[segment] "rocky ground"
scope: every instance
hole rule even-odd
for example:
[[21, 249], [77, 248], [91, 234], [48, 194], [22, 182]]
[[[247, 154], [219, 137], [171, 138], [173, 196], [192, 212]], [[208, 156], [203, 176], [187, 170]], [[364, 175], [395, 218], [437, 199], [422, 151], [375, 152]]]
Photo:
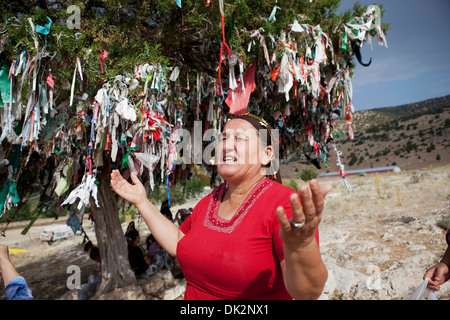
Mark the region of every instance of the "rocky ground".
[[[348, 177], [353, 190], [351, 197], [337, 177], [332, 183], [336, 187], [327, 198], [326, 208], [320, 230], [321, 234], [320, 242], [322, 255], [329, 271], [329, 277], [322, 299], [406, 299], [420, 284], [426, 269], [438, 262], [447, 247], [444, 239], [446, 230], [437, 225], [443, 219], [450, 220], [450, 166], [440, 168], [416, 170], [395, 174], [385, 174]], [[437, 294], [439, 299], [450, 299], [450, 284], [446, 283]]]
[[[444, 238], [445, 230], [437, 225], [445, 217], [450, 218], [450, 166], [444, 167], [413, 170], [400, 173], [371, 174], [364, 176], [349, 176], [349, 182], [353, 189], [351, 196], [339, 178], [320, 179], [320, 183], [332, 183], [333, 189], [327, 197], [325, 209], [320, 227], [320, 246], [324, 261], [328, 268], [329, 277], [321, 299], [366, 300], [390, 300], [407, 299], [421, 283], [425, 270], [437, 262], [443, 254], [447, 245]], [[37, 300], [71, 299], [75, 297], [75, 292], [67, 289], [68, 265], [80, 266], [83, 284], [96, 264], [83, 251], [81, 246], [82, 238], [77, 236], [71, 239], [49, 245], [38, 240], [44, 226], [34, 225], [26, 236], [19, 235], [23, 227], [8, 229], [5, 237], [0, 238], [0, 244], [7, 244], [10, 248], [27, 250], [22, 252], [11, 253], [11, 259], [28, 282]], [[163, 270], [149, 280], [139, 280], [147, 299], [173, 300], [182, 297], [186, 280], [182, 278], [175, 278], [170, 272]], [[439, 299], [450, 299], [450, 283], [446, 283], [437, 294]], [[94, 238], [93, 227], [85, 218], [85, 230]], [[138, 225], [145, 240], [146, 227], [143, 223]], [[197, 200], [192, 200], [183, 207], [192, 207]], [[51, 220], [46, 223], [65, 223], [65, 221]], [[172, 209], [175, 213], [181, 206]]]

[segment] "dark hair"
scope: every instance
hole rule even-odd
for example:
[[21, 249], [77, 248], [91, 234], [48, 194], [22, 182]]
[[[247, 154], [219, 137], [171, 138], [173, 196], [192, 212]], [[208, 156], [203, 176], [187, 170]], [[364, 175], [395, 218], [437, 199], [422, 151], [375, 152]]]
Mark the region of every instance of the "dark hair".
[[89, 241], [85, 243], [84, 247], [84, 251], [87, 252], [93, 247], [93, 245], [91, 241]]
[[130, 230], [127, 234], [126, 237], [129, 242], [129, 244], [133, 244], [131, 243], [136, 240], [139, 236], [139, 232], [135, 229]]
[[[268, 146], [272, 146], [272, 143], [278, 143], [278, 141], [272, 141], [272, 129], [269, 123], [262, 118], [257, 116], [250, 113], [244, 113], [246, 114], [239, 115], [233, 118], [234, 119], [240, 119], [245, 120], [248, 122], [259, 132], [260, 129], [265, 129], [267, 133], [266, 140], [266, 142]], [[267, 175], [267, 177], [281, 184], [282, 182], [280, 171], [280, 168], [278, 168], [278, 172], [272, 174], [274, 175]], [[268, 168], [273, 164], [270, 163], [265, 166]]]
[[90, 250], [90, 254], [89, 255], [91, 259], [95, 261], [95, 260], [100, 259], [100, 255], [99, 248], [95, 246], [92, 246]]
[[240, 119], [245, 120], [248, 122], [259, 132], [259, 130], [266, 130], [267, 134], [266, 138], [266, 142], [268, 146], [272, 145], [272, 138], [271, 131], [272, 129], [270, 125], [263, 119], [259, 117], [249, 113], [245, 113], [247, 114], [240, 115], [233, 118], [234, 119]]
[[185, 221], [192, 212], [194, 210], [191, 208], [187, 209], [179, 209], [177, 213], [178, 215], [179, 213], [179, 218], [181, 223]]
[[131, 221], [128, 226], [125, 234], [125, 238], [126, 238], [128, 245], [132, 245], [133, 241], [137, 239], [138, 236], [139, 238], [139, 232], [136, 230], [134, 222], [135, 221]]
[[162, 202], [161, 207], [165, 206], [169, 206], [170, 208], [169, 203], [169, 199], [168, 198], [166, 199]]

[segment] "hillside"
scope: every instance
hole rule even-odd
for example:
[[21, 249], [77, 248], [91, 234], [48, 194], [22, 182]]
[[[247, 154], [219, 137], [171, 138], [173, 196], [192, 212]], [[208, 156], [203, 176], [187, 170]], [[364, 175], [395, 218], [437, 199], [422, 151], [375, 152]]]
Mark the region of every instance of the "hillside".
[[[352, 126], [355, 136], [353, 140], [349, 139], [345, 123], [337, 128], [336, 132], [343, 134], [335, 138], [336, 149], [342, 152], [341, 160], [347, 170], [371, 168], [396, 165], [403, 170], [412, 170], [431, 166], [444, 165], [450, 163], [450, 95], [444, 97], [427, 100], [403, 106], [383, 108], [355, 112]], [[298, 151], [282, 161], [280, 166], [283, 178], [299, 178], [299, 172], [306, 167], [313, 168], [318, 174], [337, 171], [336, 158], [334, 151], [330, 152], [328, 163], [329, 169], [321, 163], [321, 170], [309, 164], [306, 157]]]

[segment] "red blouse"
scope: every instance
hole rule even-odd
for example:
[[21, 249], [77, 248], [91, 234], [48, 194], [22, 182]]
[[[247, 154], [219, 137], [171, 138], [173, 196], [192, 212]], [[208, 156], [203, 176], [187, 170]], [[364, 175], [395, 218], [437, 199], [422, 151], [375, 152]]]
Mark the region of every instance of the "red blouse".
[[179, 242], [177, 248], [177, 256], [187, 282], [185, 299], [199, 300], [218, 299], [291, 299], [284, 285], [280, 263], [284, 258], [283, 243], [279, 235], [279, 224], [275, 211], [278, 206], [283, 206], [288, 217], [292, 217], [289, 196], [296, 191], [266, 178], [258, 183], [253, 189], [230, 220], [221, 219], [218, 215], [218, 210], [223, 196], [227, 188], [227, 183], [223, 183], [197, 204], [192, 213], [179, 228], [185, 235]]

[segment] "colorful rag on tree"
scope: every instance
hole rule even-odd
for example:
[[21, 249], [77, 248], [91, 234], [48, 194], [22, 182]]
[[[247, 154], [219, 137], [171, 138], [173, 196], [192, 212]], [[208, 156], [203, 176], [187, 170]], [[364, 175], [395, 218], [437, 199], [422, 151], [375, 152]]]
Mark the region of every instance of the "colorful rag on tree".
[[[49, 57], [44, 35], [51, 33], [52, 23], [50, 17], [47, 24], [35, 26], [31, 18], [28, 20], [33, 44], [33, 51], [19, 50], [10, 65], [3, 64], [0, 71], [1, 123], [2, 135], [0, 139], [19, 147], [28, 157], [22, 165], [27, 165], [30, 154], [36, 152], [46, 159], [53, 158], [57, 166], [49, 174], [49, 182], [45, 191], [48, 196], [64, 197], [63, 205], [78, 202], [79, 211], [89, 205], [92, 196], [97, 207], [97, 174], [107, 160], [124, 169], [128, 168], [140, 175], [147, 171], [152, 190], [158, 182], [167, 187], [192, 166], [176, 166], [181, 157], [176, 147], [181, 141], [180, 129], [192, 131], [195, 121], [202, 121], [202, 129], [221, 129], [231, 116], [251, 112], [260, 116], [280, 132], [280, 148], [286, 151], [301, 148], [313, 165], [327, 165], [328, 155], [331, 150], [336, 151], [333, 141], [338, 119], [346, 126], [349, 136], [353, 138], [353, 90], [349, 68], [340, 65], [333, 49], [332, 36], [320, 27], [294, 21], [279, 35], [268, 34], [261, 28], [250, 32], [247, 52], [258, 48], [263, 52], [257, 54], [264, 59], [253, 61], [248, 68], [242, 52], [233, 52], [227, 43], [225, 28], [225, 11], [221, 0], [219, 7], [221, 15], [222, 37], [220, 46], [218, 72], [216, 76], [197, 73], [181, 65], [168, 66], [150, 62], [135, 65], [134, 70], [123, 70], [122, 74], [103, 79], [90, 97], [83, 85], [89, 54], [76, 56], [74, 62], [65, 58], [65, 64], [71, 73], [72, 80], [58, 87], [49, 60], [62, 58], [56, 55]], [[375, 30], [380, 45], [388, 46], [381, 25], [379, 7], [370, 5], [364, 15], [338, 25], [331, 32], [339, 35], [341, 49], [351, 51], [354, 43], [360, 48], [365, 42], [371, 43], [371, 32]], [[5, 183], [0, 196], [0, 209], [9, 208], [19, 200], [14, 188], [20, 170], [14, 170]], [[98, 53], [98, 75], [105, 75], [108, 50], [100, 49]], [[69, 90], [69, 98], [63, 101], [58, 100], [61, 90]], [[276, 21], [276, 12], [281, 8], [274, 6], [269, 21]], [[339, 173], [345, 178], [344, 166], [338, 156]], [[185, 141], [186, 147], [183, 152], [195, 154], [191, 145]], [[189, 83], [189, 74], [196, 76], [196, 84]]]

